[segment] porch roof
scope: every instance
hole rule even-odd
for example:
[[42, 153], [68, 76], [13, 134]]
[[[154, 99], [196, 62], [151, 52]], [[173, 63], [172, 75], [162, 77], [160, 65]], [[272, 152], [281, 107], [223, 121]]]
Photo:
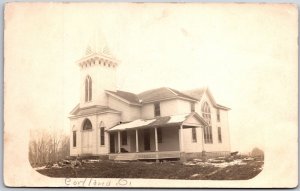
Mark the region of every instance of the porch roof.
[[141, 128], [164, 126], [171, 126], [180, 125], [186, 121], [189, 117], [194, 116], [199, 119], [205, 124], [205, 121], [196, 113], [195, 112], [191, 113], [178, 115], [167, 116], [154, 118], [152, 119], [138, 119], [128, 123], [125, 123], [117, 125], [108, 130], [109, 131], [119, 131], [132, 129]]

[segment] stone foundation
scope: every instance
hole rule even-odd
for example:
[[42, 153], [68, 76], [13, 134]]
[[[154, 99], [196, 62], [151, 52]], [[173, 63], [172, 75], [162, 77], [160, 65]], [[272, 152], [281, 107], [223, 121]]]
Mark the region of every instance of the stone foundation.
[[206, 159], [218, 157], [226, 156], [230, 155], [230, 152], [228, 151], [223, 151], [211, 152], [207, 152], [203, 151], [205, 152], [201, 152], [185, 153], [181, 153], [180, 156], [180, 160], [184, 162], [184, 161], [197, 158], [204, 159]]

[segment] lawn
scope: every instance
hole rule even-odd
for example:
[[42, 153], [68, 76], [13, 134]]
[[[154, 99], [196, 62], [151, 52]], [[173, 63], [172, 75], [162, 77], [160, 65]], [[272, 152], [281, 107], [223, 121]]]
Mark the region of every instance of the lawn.
[[83, 163], [82, 166], [73, 168], [69, 166], [60, 168], [52, 168], [36, 170], [41, 174], [52, 177], [65, 177], [72, 178], [70, 177], [91, 178], [133, 178], [166, 179], [188, 179], [211, 180], [242, 180], [251, 179], [261, 172], [263, 165], [263, 161], [258, 160], [248, 161], [242, 165], [234, 165], [222, 167], [217, 167], [213, 165], [189, 165], [178, 162], [165, 162], [161, 163], [136, 161], [134, 162], [118, 162], [106, 160], [92, 163]]

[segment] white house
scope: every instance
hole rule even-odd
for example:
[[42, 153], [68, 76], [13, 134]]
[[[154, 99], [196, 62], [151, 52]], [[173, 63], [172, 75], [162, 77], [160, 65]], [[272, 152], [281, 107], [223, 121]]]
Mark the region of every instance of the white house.
[[70, 122], [71, 126], [70, 147], [70, 152], [71, 156], [85, 155], [108, 155], [110, 159], [122, 160], [137, 159], [154, 159], [177, 158], [194, 157], [204, 154], [214, 154], [223, 155], [230, 153], [230, 141], [228, 121], [228, 114], [229, 108], [217, 104], [210, 91], [206, 88], [192, 90], [183, 92], [173, 89], [165, 87], [149, 90], [138, 94], [122, 91], [116, 89], [116, 70], [118, 66], [118, 61], [110, 53], [106, 45], [100, 46], [96, 44], [88, 47], [85, 56], [77, 62], [81, 70], [80, 93], [80, 103], [71, 111]]

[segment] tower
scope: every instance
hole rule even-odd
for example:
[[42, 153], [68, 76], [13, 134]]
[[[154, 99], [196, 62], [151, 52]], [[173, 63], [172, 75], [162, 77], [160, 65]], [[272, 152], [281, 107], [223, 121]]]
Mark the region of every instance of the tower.
[[107, 106], [107, 100], [105, 90], [116, 91], [116, 69], [118, 65], [118, 61], [113, 57], [107, 45], [103, 35], [98, 32], [93, 35], [88, 44], [86, 49], [85, 54], [82, 59], [77, 62], [80, 68], [81, 77], [80, 78], [80, 108], [95, 105]]

